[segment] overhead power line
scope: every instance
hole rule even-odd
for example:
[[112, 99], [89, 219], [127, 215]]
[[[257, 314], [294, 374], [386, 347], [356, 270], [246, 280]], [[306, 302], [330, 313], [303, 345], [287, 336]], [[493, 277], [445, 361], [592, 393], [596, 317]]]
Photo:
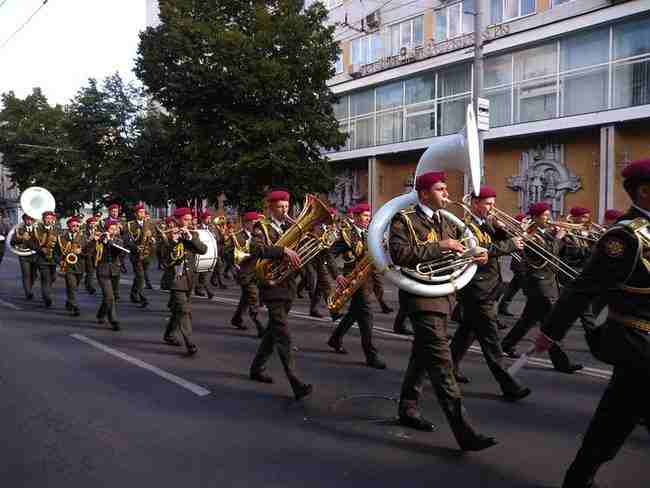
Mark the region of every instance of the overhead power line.
[[[29, 24], [29, 23], [38, 13], [48, 2], [48, 0], [43, 0], [42, 4], [34, 11], [20, 27], [15, 31], [0, 45], [0, 49], [3, 49], [21, 30]], [[6, 2], [5, 0], [0, 6]]]

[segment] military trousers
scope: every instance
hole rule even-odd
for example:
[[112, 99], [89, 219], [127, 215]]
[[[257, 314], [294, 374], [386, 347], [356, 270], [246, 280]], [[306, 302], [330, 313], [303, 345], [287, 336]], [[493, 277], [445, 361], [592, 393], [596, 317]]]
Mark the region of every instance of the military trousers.
[[367, 360], [373, 359], [377, 356], [378, 352], [373, 343], [372, 337], [373, 333], [373, 317], [371, 312], [367, 293], [362, 288], [356, 291], [352, 296], [348, 310], [346, 314], [339, 323], [332, 334], [331, 341], [341, 346], [343, 338], [355, 322], [357, 323], [360, 331], [362, 347]]
[[86, 270], [84, 280], [84, 284], [86, 289], [89, 294], [94, 294], [96, 291], [96, 271], [93, 266], [91, 259], [87, 257], [86, 264]]
[[171, 315], [165, 331], [165, 338], [176, 338], [177, 334], [180, 334], [186, 347], [190, 347], [194, 345], [191, 340], [192, 333], [191, 312], [191, 291], [171, 290], [170, 299], [168, 305], [171, 311]]
[[258, 323], [258, 318], [257, 318], [259, 310], [258, 304], [257, 287], [254, 282], [249, 282], [241, 283], [240, 281], [241, 292], [239, 302], [236, 310], [231, 321], [235, 324], [240, 324], [244, 321], [242, 317], [247, 311], [252, 321], [256, 324]]
[[423, 389], [425, 377], [428, 376], [438, 401], [446, 417], [454, 435], [461, 448], [476, 438], [477, 434], [470, 422], [462, 402], [462, 395], [453, 373], [453, 364], [447, 337], [448, 325], [448, 318], [446, 314], [426, 311], [409, 312], [409, 318], [413, 326], [414, 336], [410, 358], [402, 385], [399, 408], [400, 415], [419, 416], [418, 408]]
[[119, 274], [110, 276], [106, 276], [97, 274], [97, 280], [102, 291], [102, 302], [97, 313], [97, 318], [101, 320], [107, 317], [110, 323], [113, 324], [118, 323], [118, 320], [116, 306], [116, 291], [119, 291], [120, 278]]
[[209, 297], [213, 296], [213, 292], [211, 288], [210, 277], [210, 271], [206, 272], [202, 272], [198, 274], [195, 287], [195, 291], [199, 294], [205, 292]]
[[132, 301], [138, 303], [147, 303], [147, 300], [144, 294], [145, 274], [150, 264], [148, 259], [143, 259], [135, 258], [131, 260], [134, 274], [130, 295]]
[[509, 374], [504, 366], [503, 354], [497, 330], [498, 330], [497, 318], [495, 310], [495, 302], [491, 300], [478, 300], [468, 296], [463, 296], [460, 303], [460, 323], [450, 345], [451, 352], [455, 370], [458, 371], [461, 362], [474, 341], [478, 340], [485, 360], [490, 371], [504, 393], [515, 393], [523, 387], [516, 379]]
[[56, 279], [56, 265], [51, 265], [48, 264], [44, 265], [39, 265], [38, 269], [40, 275], [41, 293], [43, 300], [47, 303], [52, 301], [52, 286]]
[[331, 285], [329, 281], [325, 264], [320, 262], [314, 264], [315, 278], [314, 288], [310, 298], [310, 308], [312, 311], [316, 309], [320, 302], [327, 299], [331, 292]]
[[20, 257], [19, 260], [22, 278], [23, 287], [26, 297], [28, 297], [32, 295], [33, 286], [36, 279], [37, 269], [36, 265], [31, 258], [26, 258]]
[[226, 287], [223, 281], [223, 273], [224, 265], [222, 259], [218, 259], [216, 263], [210, 279], [210, 283], [214, 286], [219, 286], [221, 289]]
[[77, 291], [82, 279], [82, 273], [65, 272], [66, 298], [68, 305], [75, 309], [79, 308], [76, 295]]
[[627, 369], [615, 366], [612, 378], [603, 395], [585, 434], [580, 448], [565, 477], [563, 488], [589, 488], [600, 466], [614, 458], [620, 450], [626, 440], [641, 420], [646, 420], [650, 418], [650, 391], [647, 386], [650, 382], [650, 371]]
[[513, 274], [513, 276], [506, 289], [498, 305], [503, 308], [507, 308], [514, 298], [517, 293], [521, 290], [523, 290], [525, 279], [525, 274], [517, 272]]
[[279, 356], [287, 378], [294, 392], [303, 384], [296, 374], [295, 361], [292, 349], [292, 339], [289, 328], [288, 319], [288, 315], [292, 305], [292, 301], [288, 300], [276, 300], [265, 302], [268, 312], [268, 325], [251, 366], [251, 373], [263, 372], [266, 368], [266, 364], [276, 349]]

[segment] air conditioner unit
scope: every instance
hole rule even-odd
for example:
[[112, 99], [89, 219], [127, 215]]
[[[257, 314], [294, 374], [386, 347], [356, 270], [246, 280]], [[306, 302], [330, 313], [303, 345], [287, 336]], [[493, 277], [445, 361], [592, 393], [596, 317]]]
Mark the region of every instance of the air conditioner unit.
[[380, 13], [381, 12], [377, 11], [370, 14], [365, 17], [365, 22], [368, 28], [371, 29], [375, 29], [379, 28], [380, 24]]

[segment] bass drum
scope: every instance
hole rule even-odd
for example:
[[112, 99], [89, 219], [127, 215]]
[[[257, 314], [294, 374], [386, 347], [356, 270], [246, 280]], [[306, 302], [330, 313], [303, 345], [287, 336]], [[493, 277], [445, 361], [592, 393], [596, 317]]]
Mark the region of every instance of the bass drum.
[[195, 257], [195, 268], [196, 272], [200, 273], [212, 271], [216, 266], [218, 259], [218, 249], [217, 242], [213, 234], [208, 230], [202, 229], [200, 230], [193, 230], [198, 234], [199, 238], [207, 247], [207, 251], [204, 255], [196, 254]]

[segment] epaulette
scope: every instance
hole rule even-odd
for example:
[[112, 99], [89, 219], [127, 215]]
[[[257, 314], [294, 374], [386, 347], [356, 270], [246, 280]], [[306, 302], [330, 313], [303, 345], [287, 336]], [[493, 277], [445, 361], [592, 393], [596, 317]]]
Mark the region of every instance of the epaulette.
[[255, 224], [260, 226], [265, 236], [268, 245], [272, 244], [270, 237], [269, 230], [270, 222], [266, 217], [262, 219], [256, 222], [257, 223]]
[[399, 212], [401, 214], [406, 216], [416, 212], [415, 205], [411, 205], [411, 206], [406, 207]]

